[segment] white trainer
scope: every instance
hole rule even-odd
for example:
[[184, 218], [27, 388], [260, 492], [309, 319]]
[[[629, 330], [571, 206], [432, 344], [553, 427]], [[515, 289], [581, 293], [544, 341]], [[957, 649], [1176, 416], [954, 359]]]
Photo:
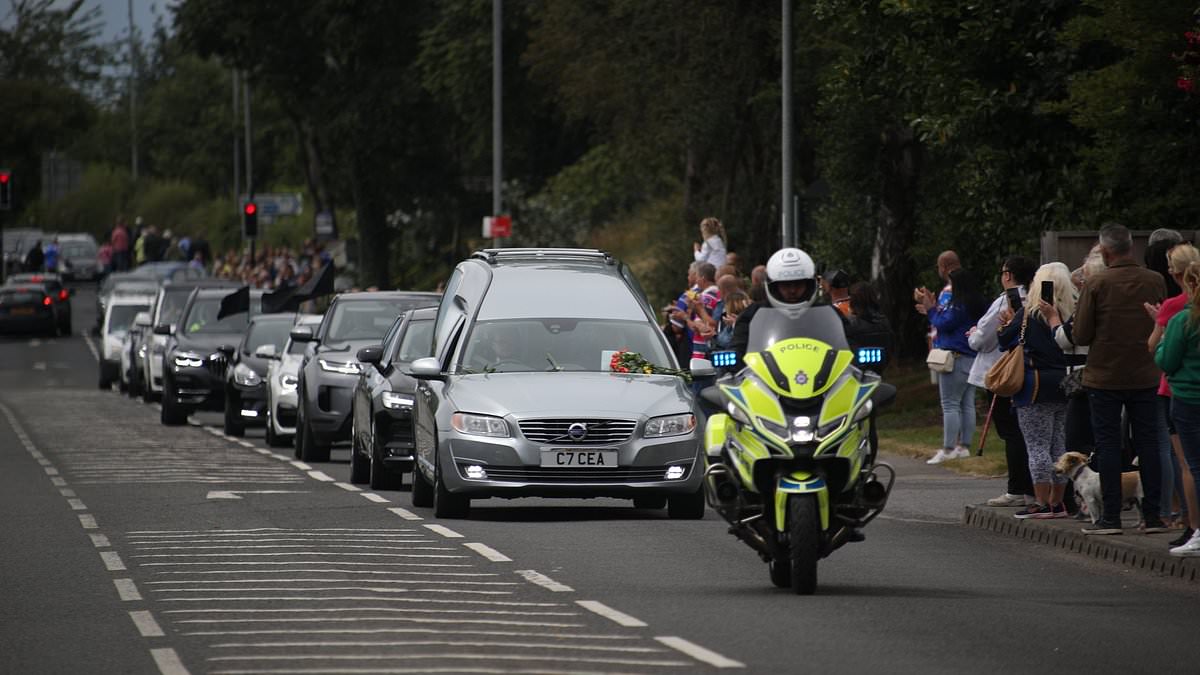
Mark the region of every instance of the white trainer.
[[1196, 557], [1200, 556], [1200, 530], [1187, 541], [1187, 542], [1180, 546], [1170, 549], [1169, 554], [1176, 557]]
[[934, 465], [942, 463], [950, 459], [952, 459], [953, 451], [948, 452], [944, 449], [939, 449], [935, 455], [926, 462], [927, 464]]
[[950, 459], [959, 459], [966, 458], [970, 457], [970, 450], [964, 446], [957, 446], [950, 454]]
[[993, 507], [1017, 507], [1026, 505], [1025, 496], [1006, 493], [998, 497], [987, 500], [986, 505]]

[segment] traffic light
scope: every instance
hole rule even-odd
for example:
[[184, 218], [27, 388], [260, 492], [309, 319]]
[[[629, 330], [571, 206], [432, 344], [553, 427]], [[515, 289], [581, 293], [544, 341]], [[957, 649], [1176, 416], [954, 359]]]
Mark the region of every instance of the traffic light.
[[11, 187], [12, 179], [12, 173], [7, 169], [0, 169], [0, 210], [10, 210], [12, 207]]
[[251, 239], [257, 238], [258, 232], [257, 222], [258, 214], [258, 209], [257, 204], [253, 201], [247, 201], [243, 207], [243, 234], [244, 238]]

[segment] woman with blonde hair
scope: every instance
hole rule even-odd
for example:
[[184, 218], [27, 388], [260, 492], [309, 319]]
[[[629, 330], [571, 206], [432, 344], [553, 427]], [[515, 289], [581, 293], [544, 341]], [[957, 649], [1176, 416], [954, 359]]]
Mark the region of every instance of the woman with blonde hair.
[[713, 264], [717, 269], [726, 264], [727, 254], [727, 239], [724, 227], [720, 220], [714, 217], [705, 217], [699, 225], [702, 242], [694, 242], [694, 258], [696, 262], [707, 262]]
[[[1011, 398], [1027, 448], [1029, 465], [1036, 501], [1015, 514], [1018, 519], [1034, 518], [1043, 519], [1068, 517], [1067, 509], [1063, 502], [1066, 478], [1054, 472], [1054, 463], [1065, 451], [1066, 396], [1059, 386], [1066, 374], [1067, 358], [1056, 341], [1047, 317], [1051, 313], [1069, 316], [1074, 314], [1078, 293], [1071, 279], [1071, 272], [1063, 263], [1055, 262], [1040, 266], [1031, 283], [1024, 306], [1013, 315], [1007, 309], [1001, 314], [1005, 322], [998, 336], [999, 347], [1006, 352], [1023, 343], [1025, 359], [1025, 380], [1021, 390]], [[1042, 296], [1043, 281], [1053, 285], [1052, 302], [1047, 302]]]
[[[1165, 373], [1171, 389], [1171, 416], [1177, 431], [1188, 471], [1185, 478], [1190, 479], [1196, 492], [1200, 494], [1200, 262], [1192, 262], [1182, 276], [1182, 285], [1189, 298], [1190, 311], [1179, 311], [1169, 322], [1155, 353], [1155, 362]], [[1200, 529], [1196, 529], [1186, 542], [1170, 550], [1171, 555], [1182, 557], [1200, 556]]]
[[[1200, 508], [1192, 480], [1186, 480], [1187, 464], [1171, 414], [1171, 402], [1172, 392], [1165, 373], [1159, 384], [1158, 394], [1164, 420], [1159, 428], [1161, 457], [1163, 469], [1163, 484], [1161, 514], [1172, 513], [1172, 495], [1176, 492], [1180, 493], [1181, 518], [1184, 522], [1184, 531], [1178, 538], [1170, 542], [1170, 546], [1179, 546], [1187, 542], [1195, 530], [1200, 529]], [[1148, 347], [1151, 353], [1155, 353], [1170, 320], [1187, 306], [1189, 299], [1183, 277], [1192, 264], [1200, 262], [1200, 251], [1188, 243], [1173, 246], [1166, 254], [1166, 270], [1173, 282], [1181, 289], [1180, 293], [1165, 300], [1159, 305], [1146, 304], [1145, 308], [1155, 321], [1155, 328], [1148, 340]]]

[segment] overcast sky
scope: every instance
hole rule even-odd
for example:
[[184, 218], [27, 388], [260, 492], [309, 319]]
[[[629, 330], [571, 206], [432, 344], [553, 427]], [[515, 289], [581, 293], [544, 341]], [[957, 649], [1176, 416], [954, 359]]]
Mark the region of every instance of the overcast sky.
[[[129, 24], [129, 0], [86, 0], [84, 7], [86, 11], [99, 6], [104, 24], [101, 37], [104, 42], [127, 36]], [[170, 3], [165, 0], [132, 0], [133, 18], [144, 40], [148, 38], [153, 28], [156, 16], [161, 16], [169, 23], [170, 16], [169, 7]], [[60, 0], [61, 4], [67, 4], [67, 0]]]

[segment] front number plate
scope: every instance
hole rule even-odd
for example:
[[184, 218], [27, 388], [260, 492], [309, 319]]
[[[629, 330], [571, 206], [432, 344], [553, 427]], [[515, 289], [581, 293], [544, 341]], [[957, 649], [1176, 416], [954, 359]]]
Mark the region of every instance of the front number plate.
[[557, 467], [618, 468], [618, 452], [614, 450], [545, 449], [541, 451], [541, 467]]

